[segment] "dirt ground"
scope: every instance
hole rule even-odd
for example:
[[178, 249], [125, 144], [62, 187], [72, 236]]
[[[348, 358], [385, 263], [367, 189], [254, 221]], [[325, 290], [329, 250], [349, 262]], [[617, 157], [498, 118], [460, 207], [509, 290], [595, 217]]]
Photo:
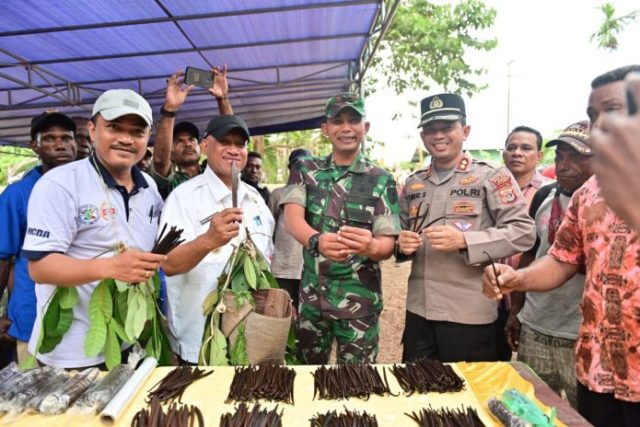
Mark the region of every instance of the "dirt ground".
[[[404, 328], [406, 296], [407, 290], [407, 282], [410, 272], [411, 262], [397, 263], [393, 257], [381, 263], [384, 308], [380, 320], [380, 330], [379, 351], [377, 363], [397, 363], [401, 362], [402, 352], [401, 339]], [[336, 344], [334, 340], [332, 351], [328, 362], [332, 364], [336, 362]]]
[[382, 280], [384, 307], [380, 322], [381, 326], [380, 347], [377, 363], [397, 363], [401, 361], [402, 350], [401, 339], [404, 327], [407, 284], [411, 266], [411, 262], [396, 263], [394, 257], [383, 262], [381, 266], [382, 272]]

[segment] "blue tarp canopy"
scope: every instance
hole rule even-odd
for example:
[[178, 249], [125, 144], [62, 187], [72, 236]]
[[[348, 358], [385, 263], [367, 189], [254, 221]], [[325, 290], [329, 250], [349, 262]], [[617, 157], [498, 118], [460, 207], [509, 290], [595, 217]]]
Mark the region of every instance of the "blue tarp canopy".
[[[127, 88], [138, 91], [150, 102], [156, 116], [163, 103], [167, 77], [179, 69], [191, 66], [207, 69], [227, 64], [229, 70], [230, 98], [235, 113], [242, 116], [251, 128], [260, 134], [317, 127], [326, 99], [334, 93], [344, 90], [358, 90], [367, 67], [399, 4], [399, 0], [125, 0], [22, 0], [0, 2], [0, 145], [28, 145], [30, 118], [52, 107], [73, 116], [90, 117], [93, 101], [106, 89]], [[179, 120], [190, 120], [202, 129], [210, 117], [218, 112], [216, 102], [204, 89], [194, 88], [179, 113]]]

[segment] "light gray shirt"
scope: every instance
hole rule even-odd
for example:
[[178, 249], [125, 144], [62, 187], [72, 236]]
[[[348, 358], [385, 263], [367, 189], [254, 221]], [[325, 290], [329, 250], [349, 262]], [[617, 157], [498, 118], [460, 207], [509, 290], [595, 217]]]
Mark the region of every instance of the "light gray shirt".
[[284, 222], [283, 207], [278, 205], [284, 192], [285, 186], [272, 191], [269, 202], [269, 206], [276, 221], [274, 240], [275, 247], [271, 267], [272, 274], [277, 278], [300, 280], [303, 264], [303, 247], [292, 235], [285, 230]]
[[[576, 340], [582, 318], [579, 307], [583, 295], [585, 275], [578, 273], [557, 289], [547, 292], [527, 292], [524, 306], [518, 315], [519, 320], [537, 332], [555, 337]], [[536, 255], [536, 259], [546, 255], [550, 247], [548, 240], [548, 226], [553, 202], [557, 189], [553, 189], [548, 196], [541, 204], [535, 215], [536, 229], [540, 242]], [[567, 195], [560, 194], [559, 199], [564, 212], [571, 198]]]

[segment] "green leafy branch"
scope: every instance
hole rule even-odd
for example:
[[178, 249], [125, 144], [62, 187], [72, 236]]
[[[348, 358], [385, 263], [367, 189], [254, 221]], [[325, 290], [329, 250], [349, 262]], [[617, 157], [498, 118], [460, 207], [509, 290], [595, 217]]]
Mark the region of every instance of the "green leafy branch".
[[612, 3], [604, 3], [599, 8], [604, 15], [604, 20], [597, 32], [593, 33], [590, 38], [591, 43], [592, 42], [596, 41], [599, 48], [613, 51], [617, 49], [619, 44], [618, 37], [622, 32], [624, 30], [625, 26], [634, 21], [640, 16], [640, 9], [618, 17], [614, 16], [616, 12], [615, 7]]
[[424, 0], [406, 0], [397, 11], [393, 22], [372, 62], [373, 72], [368, 73], [366, 84], [367, 92], [375, 87], [381, 75], [397, 94], [410, 90], [428, 90], [433, 82], [446, 90], [471, 95], [487, 86], [474, 80], [486, 72], [484, 68], [477, 68], [470, 65], [466, 57], [468, 51], [489, 51], [497, 47], [497, 40], [493, 38], [483, 39], [477, 36], [483, 30], [489, 29], [495, 21], [496, 10], [487, 6], [480, 0], [461, 1], [454, 3], [440, 3]]
[[203, 340], [199, 355], [199, 365], [211, 365], [248, 364], [248, 357], [246, 351], [247, 344], [243, 324], [239, 326], [238, 337], [233, 347], [229, 350], [227, 340], [220, 327], [222, 314], [226, 312], [227, 308], [224, 301], [224, 295], [227, 291], [233, 293], [236, 306], [241, 307], [246, 303], [254, 305], [253, 292], [259, 289], [279, 288], [278, 283], [269, 270], [269, 265], [252, 240], [247, 229], [247, 238], [234, 249], [223, 270], [223, 274], [218, 278], [218, 286], [207, 295], [202, 306], [203, 313], [206, 317]]

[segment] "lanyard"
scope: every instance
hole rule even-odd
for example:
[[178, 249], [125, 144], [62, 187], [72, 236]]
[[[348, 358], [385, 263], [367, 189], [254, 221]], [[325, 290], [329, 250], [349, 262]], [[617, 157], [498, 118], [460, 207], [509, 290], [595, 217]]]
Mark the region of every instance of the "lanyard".
[[[121, 253], [127, 250], [127, 243], [131, 243], [130, 242], [131, 230], [131, 222], [127, 219], [127, 242], [123, 242], [119, 237], [118, 227], [116, 223], [117, 212], [116, 210], [110, 220], [112, 223], [114, 229], [116, 240], [116, 245], [113, 250], [115, 254]], [[92, 155], [91, 159], [100, 178], [101, 184], [109, 207], [114, 207], [110, 197], [109, 190], [100, 168], [96, 161], [96, 157]], [[130, 207], [132, 211], [133, 200], [130, 200]]]

